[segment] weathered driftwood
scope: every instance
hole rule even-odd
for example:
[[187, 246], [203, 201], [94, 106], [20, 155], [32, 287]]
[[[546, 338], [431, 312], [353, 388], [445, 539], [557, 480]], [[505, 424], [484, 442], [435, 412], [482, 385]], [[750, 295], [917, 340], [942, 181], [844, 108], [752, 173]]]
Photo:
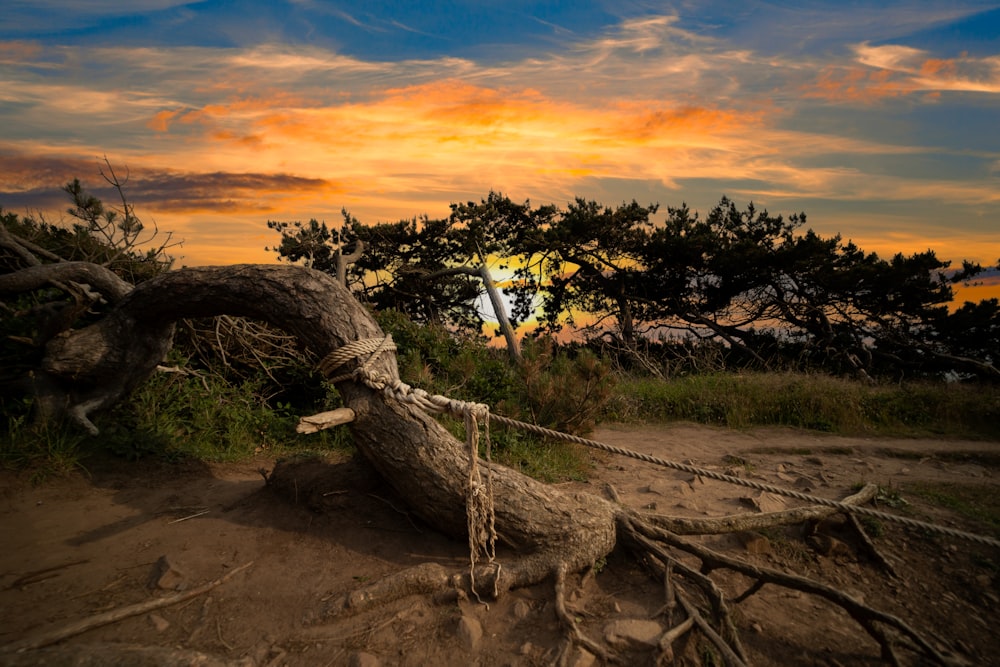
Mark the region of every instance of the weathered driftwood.
[[355, 414], [353, 410], [349, 408], [338, 408], [338, 409], [300, 418], [296, 431], [301, 434], [311, 434], [337, 426], [349, 423], [355, 419]]

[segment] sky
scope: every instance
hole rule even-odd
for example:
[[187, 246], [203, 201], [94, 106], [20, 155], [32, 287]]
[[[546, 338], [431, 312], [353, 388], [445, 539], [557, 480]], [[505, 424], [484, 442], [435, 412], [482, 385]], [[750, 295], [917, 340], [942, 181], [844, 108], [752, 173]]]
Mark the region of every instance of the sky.
[[277, 261], [265, 248], [280, 240], [265, 222], [317, 219], [339, 225], [342, 208], [366, 223], [448, 215], [451, 202], [478, 201], [494, 190], [534, 205], [565, 204], [580, 196], [614, 206], [628, 201], [690, 207], [704, 214], [723, 196], [779, 214], [807, 213], [807, 225], [823, 235], [839, 235], [883, 256], [934, 249], [942, 259], [995, 265], [1000, 257], [1000, 2], [715, 1], [569, 0], [454, 0], [434, 2], [299, 0], [204, 0], [5, 0], [0, 17], [0, 207], [17, 213], [40, 212], [55, 220], [69, 203], [59, 187], [74, 177], [107, 198], [100, 172], [105, 158], [127, 182], [126, 191], [142, 220], [184, 242], [172, 251], [181, 266]]

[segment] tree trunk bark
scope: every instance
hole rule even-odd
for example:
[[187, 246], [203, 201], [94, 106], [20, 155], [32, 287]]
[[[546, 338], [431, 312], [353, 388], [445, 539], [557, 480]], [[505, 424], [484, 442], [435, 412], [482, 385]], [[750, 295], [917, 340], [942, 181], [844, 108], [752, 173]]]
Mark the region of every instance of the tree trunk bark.
[[[100, 322], [52, 341], [47, 349], [45, 372], [57, 387], [84, 386], [87, 391], [67, 390], [63, 399], [69, 413], [93, 429], [86, 415], [90, 410], [109, 406], [149, 376], [169, 348], [174, 320], [230, 314], [262, 320], [291, 333], [321, 358], [352, 341], [385, 336], [368, 312], [331, 276], [302, 267], [278, 265], [239, 265], [226, 267], [189, 268], [166, 273], [137, 286]], [[465, 504], [469, 462], [465, 447], [429, 415], [350, 379], [337, 385], [346, 406], [354, 410], [355, 418], [349, 425], [358, 448], [420, 517], [437, 529], [454, 536], [467, 536]], [[508, 468], [486, 462], [493, 477], [498, 538], [518, 552], [518, 563], [502, 566], [500, 589], [541, 581], [561, 562], [574, 571], [587, 567], [610, 552], [615, 543], [615, 507], [592, 494], [564, 494]], [[368, 369], [391, 380], [399, 379], [394, 356], [383, 354]]]

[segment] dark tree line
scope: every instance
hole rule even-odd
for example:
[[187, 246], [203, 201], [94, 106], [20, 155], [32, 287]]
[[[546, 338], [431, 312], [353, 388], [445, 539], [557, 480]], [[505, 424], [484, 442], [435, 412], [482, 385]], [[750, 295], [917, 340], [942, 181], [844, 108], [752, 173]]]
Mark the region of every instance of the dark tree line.
[[443, 323], [461, 330], [478, 331], [483, 323], [476, 306], [484, 287], [470, 268], [486, 263], [515, 272], [506, 289], [515, 323], [536, 319], [535, 335], [575, 329], [587, 340], [632, 355], [666, 358], [688, 355], [698, 348], [717, 348], [727, 367], [766, 369], [814, 369], [872, 377], [936, 376], [945, 373], [1000, 380], [1000, 303], [993, 298], [950, 310], [956, 284], [975, 279], [985, 268], [965, 261], [957, 271], [931, 251], [882, 258], [838, 236], [825, 237], [806, 227], [806, 215], [774, 216], [749, 204], [744, 210], [725, 197], [704, 217], [684, 206], [667, 208], [665, 220], [653, 220], [660, 207], [632, 202], [613, 207], [578, 198], [564, 208], [520, 203], [494, 192], [482, 201], [452, 205], [450, 217], [364, 225], [347, 213], [339, 230], [313, 220], [308, 223], [268, 222], [281, 235], [278, 256], [336, 275], [337, 258], [362, 246], [363, 251], [346, 269], [346, 281], [359, 297], [376, 308], [401, 310], [417, 321]]

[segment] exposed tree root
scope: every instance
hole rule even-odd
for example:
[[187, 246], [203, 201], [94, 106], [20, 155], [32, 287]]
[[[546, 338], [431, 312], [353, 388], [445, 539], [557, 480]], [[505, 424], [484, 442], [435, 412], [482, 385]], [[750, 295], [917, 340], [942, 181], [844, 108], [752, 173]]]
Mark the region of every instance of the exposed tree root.
[[[675, 521], [674, 517], [652, 516], [617, 506], [614, 542], [628, 546], [649, 568], [652, 575], [663, 581], [664, 605], [651, 616], [662, 618], [666, 628], [653, 654], [659, 664], [670, 664], [684, 649], [673, 646], [678, 639], [691, 636], [695, 628], [728, 665], [749, 665], [749, 658], [733, 619], [732, 606], [752, 596], [768, 583], [820, 596], [845, 609], [878, 643], [887, 662], [900, 663], [894, 646], [897, 636], [910, 641], [926, 660], [946, 665], [946, 660], [902, 620], [866, 606], [838, 590], [803, 577], [757, 566], [698, 545], [662, 527]], [[476, 568], [477, 590], [497, 590], [500, 595], [511, 589], [543, 583], [550, 576], [554, 578], [556, 616], [567, 637], [556, 660], [569, 661], [579, 646], [606, 663], [624, 662], [625, 658], [603, 643], [583, 633], [567, 603], [567, 576], [580, 568], [581, 557], [568, 544], [556, 553], [546, 548], [533, 554], [520, 554], [511, 561], [504, 560], [501, 571], [487, 565]], [[422, 595], [443, 604], [462, 599], [474, 599], [468, 571], [451, 571], [441, 565], [430, 563], [409, 568], [330, 600], [315, 620], [320, 623], [367, 612], [409, 596]], [[299, 501], [317, 496], [315, 486], [325, 488], [320, 461], [315, 461], [302, 468], [285, 463], [269, 476], [271, 486], [292, 498], [293, 490]], [[752, 579], [754, 583], [740, 595], [729, 600], [709, 575], [716, 569], [732, 569]], [[805, 520], [819, 520], [836, 512], [828, 508], [804, 508], [762, 515], [783, 526], [790, 515]], [[868, 501], [877, 487], [871, 485], [844, 499], [848, 504]], [[742, 530], [748, 523], [724, 517], [709, 532], [718, 533], [721, 525], [734, 530]], [[700, 559], [700, 567], [678, 559], [679, 553], [687, 553]], [[577, 495], [577, 502], [585, 502], [585, 495]], [[675, 523], [692, 527], [679, 518]], [[322, 625], [311, 628], [313, 632], [321, 631]], [[699, 609], [699, 600], [704, 600], [704, 610]], [[891, 636], [883, 625], [893, 629]]]
[[867, 533], [859, 519], [855, 515], [849, 514], [847, 519], [864, 546], [867, 555], [873, 559], [882, 569], [895, 578], [899, 577], [892, 562], [878, 549]]
[[[902, 620], [871, 608], [840, 591], [807, 578], [762, 567], [705, 548], [682, 537], [680, 533], [724, 533], [821, 519], [836, 512], [829, 508], [798, 508], [766, 515], [741, 515], [711, 519], [686, 519], [644, 515], [590, 494], [564, 492], [495, 463], [479, 462], [491, 478], [497, 537], [515, 556], [499, 570], [488, 566], [474, 571], [478, 590], [505, 591], [556, 578], [557, 615], [573, 642], [610, 661], [615, 655], [578, 631], [565, 605], [565, 575], [590, 568], [623, 541], [656, 567], [656, 577], [666, 576], [664, 610], [671, 628], [678, 602], [686, 618], [661, 638], [660, 659], [670, 656], [672, 639], [697, 626], [730, 665], [748, 662], [724, 595], [709, 575], [716, 569], [731, 569], [756, 581], [739, 601], [771, 583], [821, 597], [842, 608], [880, 644], [885, 660], [899, 662], [894, 643], [899, 637], [925, 661], [947, 664], [943, 656]], [[162, 274], [133, 287], [122, 285], [104, 271], [82, 264], [37, 266], [0, 278], [0, 293], [17, 293], [54, 279], [84, 281], [100, 291], [112, 305], [101, 319], [83, 328], [70, 330], [46, 342], [44, 361], [32, 376], [32, 390], [43, 418], [69, 417], [92, 432], [97, 432], [88, 415], [114, 404], [153, 373], [171, 347], [175, 321], [226, 314], [264, 321], [288, 333], [320, 360], [357, 341], [386, 339], [370, 315], [339, 282], [324, 274], [299, 267], [254, 265], [191, 268]], [[400, 397], [354, 379], [363, 362], [355, 358], [338, 370], [337, 389], [355, 417], [349, 424], [356, 446], [416, 516], [441, 532], [462, 540], [467, 537], [468, 450], [437, 421]], [[359, 612], [408, 595], [470, 594], [470, 574], [452, 575], [439, 566], [425, 564], [333, 600], [327, 616]], [[399, 378], [394, 357], [384, 354], [364, 362], [364, 371], [393, 385]], [[674, 549], [700, 559], [700, 572], [679, 560]], [[289, 485], [297, 501], [302, 479], [293, 474]], [[695, 605], [695, 590], [708, 602], [708, 613]], [[870, 488], [851, 497], [860, 504]], [[267, 481], [276, 485], [276, 472]]]
[[564, 631], [567, 635], [567, 640], [560, 653], [559, 664], [567, 664], [574, 645], [579, 644], [594, 655], [600, 658], [606, 663], [619, 663], [616, 657], [602, 646], [585, 635], [579, 628], [574, 618], [567, 609], [565, 588], [566, 586], [567, 568], [561, 563], [554, 572], [555, 586], [555, 608], [556, 614]]
[[[839, 513], [837, 508], [822, 506], [807, 506], [774, 512], [758, 513], [748, 513], [706, 518], [684, 517], [675, 517], [660, 515], [645, 515], [646, 521], [678, 535], [709, 535], [751, 531], [783, 525], [793, 525], [811, 521], [817, 521]], [[878, 485], [870, 483], [855, 493], [843, 499], [841, 503], [861, 506], [872, 500], [878, 494]]]
[[[882, 650], [883, 659], [898, 663], [894, 650], [895, 641], [877, 624], [881, 624], [896, 631], [903, 639], [907, 639], [913, 644], [912, 648], [924, 654], [924, 658], [942, 665], [948, 665], [947, 659], [916, 631], [904, 621], [893, 615], [877, 610], [860, 602], [846, 593], [822, 583], [801, 576], [755, 565], [701, 546], [644, 521], [640, 515], [622, 516], [622, 530], [631, 538], [647, 547], [662, 543], [693, 555], [701, 560], [703, 573], [707, 574], [716, 569], [731, 569], [764, 584], [775, 584], [821, 597], [842, 608], [877, 641]], [[762, 587], [754, 584], [756, 591]]]

